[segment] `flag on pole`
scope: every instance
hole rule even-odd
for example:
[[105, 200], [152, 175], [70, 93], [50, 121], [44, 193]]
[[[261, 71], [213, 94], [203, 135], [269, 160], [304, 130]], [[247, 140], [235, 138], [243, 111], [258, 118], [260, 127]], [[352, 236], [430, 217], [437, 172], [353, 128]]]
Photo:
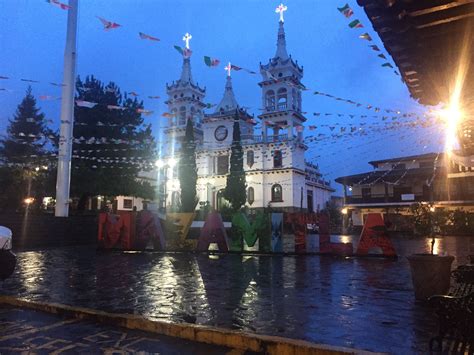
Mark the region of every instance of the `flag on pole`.
[[115, 28], [121, 27], [121, 25], [114, 22], [112, 22], [98, 16], [96, 16], [102, 23], [104, 27], [104, 30], [107, 31], [113, 29], [117, 29]]
[[382, 64], [382, 68], [383, 67], [393, 68], [393, 67], [389, 62], [385, 62], [387, 63]]
[[216, 67], [220, 64], [220, 60], [218, 59], [212, 58], [208, 56], [204, 56], [204, 60], [205, 64], [209, 67]]
[[155, 41], [160, 41], [160, 39], [146, 34], [141, 32], [139, 32], [139, 36], [141, 39], [145, 39]]
[[337, 8], [346, 18], [350, 18], [353, 14], [353, 11], [349, 5], [349, 4], [346, 3], [343, 7], [339, 8]]
[[352, 28], [360, 28], [364, 27], [360, 21], [356, 19], [356, 20], [353, 21], [349, 23], [349, 27]]
[[70, 6], [60, 2], [57, 0], [46, 0], [46, 2], [52, 4], [52, 5], [57, 7], [63, 10], [69, 10], [71, 8]]
[[364, 39], [370, 41], [372, 41], [372, 39], [370, 35], [367, 32], [359, 36], [359, 38]]
[[96, 106], [97, 104], [97, 103], [85, 101], [83, 100], [76, 100], [76, 105], [80, 107], [92, 108]]
[[377, 56], [383, 59], [387, 59], [385, 55], [384, 54], [380, 54]]

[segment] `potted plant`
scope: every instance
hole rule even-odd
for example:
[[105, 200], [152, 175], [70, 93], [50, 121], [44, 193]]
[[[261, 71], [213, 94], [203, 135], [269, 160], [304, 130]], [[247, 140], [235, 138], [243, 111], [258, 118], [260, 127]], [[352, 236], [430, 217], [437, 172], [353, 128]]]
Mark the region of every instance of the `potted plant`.
[[436, 240], [434, 230], [435, 224], [443, 226], [444, 214], [441, 210], [438, 217], [436, 214], [436, 210], [433, 205], [421, 204], [417, 204], [411, 207], [414, 214], [415, 230], [427, 230], [425, 223], [429, 223], [429, 234], [431, 238], [431, 244], [430, 253], [415, 254], [407, 257], [409, 261], [416, 300], [426, 301], [430, 296], [437, 294], [446, 294], [450, 288], [451, 265], [454, 260], [454, 256], [443, 255], [434, 253]]

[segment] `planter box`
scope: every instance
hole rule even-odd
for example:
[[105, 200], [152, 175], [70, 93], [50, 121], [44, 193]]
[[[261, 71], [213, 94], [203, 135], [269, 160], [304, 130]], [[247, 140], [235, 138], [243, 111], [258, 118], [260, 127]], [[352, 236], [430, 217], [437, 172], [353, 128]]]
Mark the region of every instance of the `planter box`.
[[431, 295], [440, 295], [447, 294], [450, 287], [451, 271], [451, 265], [454, 260], [454, 256], [443, 256], [427, 254], [415, 254], [408, 257], [407, 258], [410, 264], [411, 271], [416, 300], [426, 301]]

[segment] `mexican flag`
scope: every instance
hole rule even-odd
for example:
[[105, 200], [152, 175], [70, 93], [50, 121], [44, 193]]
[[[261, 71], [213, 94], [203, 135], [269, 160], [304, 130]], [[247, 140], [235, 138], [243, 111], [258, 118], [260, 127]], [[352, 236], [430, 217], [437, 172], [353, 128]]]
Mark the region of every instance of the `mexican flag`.
[[352, 28], [360, 28], [364, 27], [360, 21], [356, 19], [356, 20], [353, 21], [349, 23], [349, 27]]
[[353, 11], [349, 5], [349, 4], [345, 3], [347, 4], [340, 8], [336, 8], [347, 18], [349, 18], [353, 15]]
[[220, 60], [218, 59], [212, 58], [208, 56], [204, 56], [204, 60], [205, 64], [209, 67], [216, 67], [220, 64]]
[[367, 32], [359, 36], [359, 38], [364, 39], [370, 41], [372, 41], [372, 39], [370, 35]]

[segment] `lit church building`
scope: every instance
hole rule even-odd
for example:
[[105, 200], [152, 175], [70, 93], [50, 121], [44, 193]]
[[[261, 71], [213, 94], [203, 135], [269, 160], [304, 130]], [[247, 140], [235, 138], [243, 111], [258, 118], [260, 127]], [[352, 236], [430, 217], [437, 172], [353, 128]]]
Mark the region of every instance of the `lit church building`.
[[198, 172], [197, 192], [199, 200], [198, 208], [207, 202], [218, 211], [226, 204], [223, 194], [230, 165], [231, 146], [234, 120], [238, 119], [240, 126], [243, 151], [243, 163], [246, 176], [247, 192], [247, 206], [251, 209], [270, 208], [277, 211], [296, 211], [300, 210], [317, 211], [325, 208], [333, 189], [328, 182], [324, 180], [317, 166], [305, 161], [305, 153], [308, 148], [303, 141], [304, 124], [307, 119], [303, 116], [301, 98], [303, 70], [287, 53], [284, 26], [281, 20], [279, 24], [276, 55], [266, 64], [260, 64], [262, 101], [263, 111], [258, 117], [261, 121], [261, 130], [257, 131], [255, 118], [239, 105], [233, 90], [229, 64], [223, 97], [213, 113], [206, 114], [202, 111], [206, 106], [203, 102], [206, 91], [192, 79], [190, 58], [184, 55], [181, 78], [167, 86], [168, 99], [166, 103], [171, 114], [164, 136], [167, 144], [160, 160], [160, 169], [158, 180], [160, 205], [168, 210], [178, 205], [180, 197], [178, 162], [182, 140], [184, 138], [187, 118], [191, 117], [194, 125], [194, 135], [197, 142], [196, 161]]

